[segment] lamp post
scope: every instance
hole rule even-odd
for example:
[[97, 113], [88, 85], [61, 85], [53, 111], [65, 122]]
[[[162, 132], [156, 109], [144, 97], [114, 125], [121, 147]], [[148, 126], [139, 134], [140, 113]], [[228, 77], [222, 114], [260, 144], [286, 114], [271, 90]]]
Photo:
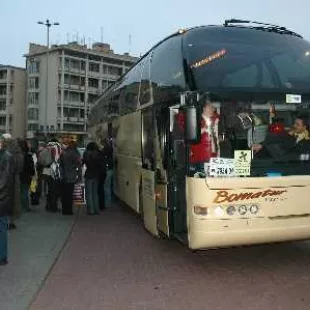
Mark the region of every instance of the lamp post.
[[46, 27], [47, 31], [47, 44], [46, 63], [46, 78], [45, 83], [46, 81], [45, 100], [45, 106], [44, 113], [45, 111], [44, 118], [44, 131], [46, 138], [47, 136], [47, 118], [48, 98], [48, 81], [49, 61], [49, 57], [50, 33], [50, 28], [53, 26], [57, 26], [60, 24], [57, 22], [51, 22], [48, 18], [45, 22], [39, 21], [38, 22], [39, 25], [42, 25]]

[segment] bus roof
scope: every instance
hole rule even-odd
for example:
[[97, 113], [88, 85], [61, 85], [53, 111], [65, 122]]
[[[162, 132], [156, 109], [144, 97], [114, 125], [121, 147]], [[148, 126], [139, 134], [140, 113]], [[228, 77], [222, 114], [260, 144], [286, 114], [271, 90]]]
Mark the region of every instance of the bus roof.
[[276, 33], [280, 35], [287, 35], [294, 36], [302, 38], [302, 36], [284, 27], [271, 24], [253, 21], [247, 20], [235, 19], [226, 20], [222, 25], [204, 25], [191, 27], [182, 29], [166, 37], [157, 43], [141, 57], [139, 59], [136, 63], [132, 65], [128, 71], [123, 74], [112, 84], [102, 93], [96, 101], [95, 106], [100, 102], [100, 100], [116, 88], [118, 82], [122, 80], [125, 75], [134, 67], [138, 64], [146, 57], [156, 48], [161, 44], [167, 40], [173, 37], [186, 34], [192, 31], [201, 30], [206, 30], [210, 29], [219, 28], [225, 29], [229, 28], [233, 29], [240, 28], [246, 29], [254, 31], [260, 31], [271, 32]]

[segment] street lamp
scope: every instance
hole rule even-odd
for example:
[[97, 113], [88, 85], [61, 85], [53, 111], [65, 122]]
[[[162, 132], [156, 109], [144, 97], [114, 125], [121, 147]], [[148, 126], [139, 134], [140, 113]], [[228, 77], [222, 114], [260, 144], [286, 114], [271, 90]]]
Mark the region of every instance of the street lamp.
[[49, 59], [49, 51], [50, 41], [49, 43], [50, 37], [50, 28], [53, 26], [57, 26], [60, 24], [57, 22], [51, 22], [48, 18], [45, 22], [39, 21], [38, 22], [39, 25], [42, 25], [46, 27], [47, 31], [47, 40], [46, 67], [46, 81], [45, 100], [45, 116], [44, 120], [45, 120], [44, 128], [45, 136], [47, 136], [47, 116], [48, 98], [48, 79], [49, 63], [48, 65]]

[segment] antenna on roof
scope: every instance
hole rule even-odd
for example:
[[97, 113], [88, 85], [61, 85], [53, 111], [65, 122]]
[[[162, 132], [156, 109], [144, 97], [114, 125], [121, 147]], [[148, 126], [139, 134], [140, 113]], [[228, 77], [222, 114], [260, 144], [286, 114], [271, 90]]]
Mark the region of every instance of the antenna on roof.
[[129, 34], [129, 39], [128, 43], [129, 47], [129, 51], [128, 49], [129, 55], [131, 52], [132, 38], [131, 34]]
[[101, 43], [103, 43], [103, 27], [101, 27]]
[[68, 44], [70, 40], [70, 36], [69, 33], [66, 34], [67, 38], [67, 44]]

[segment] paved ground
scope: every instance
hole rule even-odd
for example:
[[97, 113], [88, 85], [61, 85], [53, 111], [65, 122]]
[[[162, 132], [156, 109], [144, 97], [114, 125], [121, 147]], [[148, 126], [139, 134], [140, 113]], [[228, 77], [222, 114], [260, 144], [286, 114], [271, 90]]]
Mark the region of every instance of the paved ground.
[[100, 216], [92, 217], [83, 215], [79, 217], [68, 242], [40, 292], [30, 308], [32, 310], [86, 309], [91, 310], [158, 309], [181, 310], [228, 309], [291, 310], [310, 309], [310, 246], [308, 242], [207, 251], [202, 253], [194, 254], [178, 243], [173, 241], [157, 240], [144, 231], [136, 217], [118, 209], [106, 211]]
[[37, 207], [34, 212], [25, 214], [17, 221], [18, 229], [10, 232], [9, 239], [9, 265], [0, 268], [0, 310], [26, 310], [34, 296], [39, 289], [43, 281], [63, 246], [71, 230], [74, 220], [73, 218], [66, 218], [59, 214], [47, 214], [42, 207]]

